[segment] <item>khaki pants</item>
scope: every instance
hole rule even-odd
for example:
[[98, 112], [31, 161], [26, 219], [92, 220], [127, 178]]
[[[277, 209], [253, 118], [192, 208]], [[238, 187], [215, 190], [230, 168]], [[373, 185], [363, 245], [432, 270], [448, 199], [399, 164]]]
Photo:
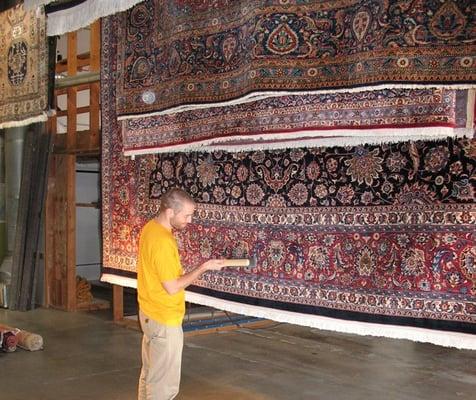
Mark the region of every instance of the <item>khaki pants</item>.
[[183, 342], [183, 332], [181, 326], [175, 327], [168, 326], [158, 323], [139, 311], [139, 315], [141, 326], [143, 331], [142, 352], [142, 367], [139, 381], [138, 400], [170, 400], [176, 397], [179, 391], [180, 380]]

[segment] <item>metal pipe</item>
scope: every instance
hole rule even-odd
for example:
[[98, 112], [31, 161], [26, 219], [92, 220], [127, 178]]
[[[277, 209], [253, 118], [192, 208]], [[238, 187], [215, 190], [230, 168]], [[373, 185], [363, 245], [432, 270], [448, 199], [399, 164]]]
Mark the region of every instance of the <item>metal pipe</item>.
[[6, 238], [7, 244], [7, 254], [0, 267], [0, 307], [9, 307], [9, 288], [12, 270], [12, 254], [14, 245], [17, 226], [17, 218], [19, 203], [23, 156], [24, 141], [27, 130], [27, 126], [8, 128], [4, 130], [5, 134], [4, 140], [5, 144], [4, 150], [5, 174], [5, 208], [6, 212], [5, 217], [7, 232]]
[[184, 318], [185, 323], [186, 322], [191, 321], [204, 320], [218, 318], [227, 316], [225, 315], [227, 314], [223, 311], [215, 310], [212, 311], [192, 312], [186, 314]]
[[5, 129], [5, 174], [6, 196], [6, 213], [7, 235], [7, 246], [8, 252], [12, 252], [15, 239], [19, 201], [22, 172], [22, 168], [24, 141], [27, 130], [27, 126], [18, 127]]
[[82, 73], [77, 75], [61, 77], [62, 78], [55, 78], [55, 89], [61, 89], [84, 84], [90, 83], [99, 82], [100, 78], [100, 72], [90, 72], [88, 73]]

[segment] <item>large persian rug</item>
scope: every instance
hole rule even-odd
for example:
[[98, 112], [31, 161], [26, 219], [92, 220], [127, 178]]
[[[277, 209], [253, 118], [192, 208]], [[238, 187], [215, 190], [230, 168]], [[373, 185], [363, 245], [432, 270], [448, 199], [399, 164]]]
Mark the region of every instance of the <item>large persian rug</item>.
[[[238, 104], [193, 110], [162, 115], [145, 116], [122, 121], [123, 145], [124, 154], [129, 155], [176, 151], [207, 150], [227, 150], [231, 151], [251, 149], [313, 146], [375, 144], [403, 141], [411, 139], [433, 139], [450, 136], [459, 137], [472, 134], [475, 101], [474, 90], [453, 90], [437, 88], [433, 89], [385, 89], [348, 93], [300, 94], [277, 96]], [[103, 36], [108, 58], [103, 61], [117, 66], [118, 32], [116, 28], [119, 17], [105, 19], [103, 26]]]
[[[395, 144], [318, 148], [301, 148], [230, 153], [222, 151], [208, 152], [168, 153], [140, 156], [133, 160], [122, 155], [122, 135], [115, 108], [114, 64], [102, 63], [103, 144], [102, 175], [103, 233], [103, 281], [135, 287], [137, 239], [142, 225], [157, 212], [160, 195], [170, 187], [179, 186], [190, 192], [199, 204], [194, 221], [186, 231], [178, 232], [183, 264], [188, 270], [211, 257], [245, 257], [256, 255], [258, 262], [256, 268], [231, 269], [205, 275], [186, 292], [189, 301], [241, 313], [339, 331], [405, 338], [450, 346], [476, 348], [476, 195], [474, 185], [476, 169], [476, 141], [472, 139], [450, 139], [435, 141], [413, 141]], [[102, 56], [107, 58], [109, 49], [106, 45]]]
[[22, 3], [0, 14], [0, 128], [5, 128], [25, 125], [46, 120], [47, 96], [47, 87], [48, 79], [47, 72], [48, 62], [45, 17], [44, 12], [40, 9], [33, 11], [25, 11]]
[[146, 0], [114, 19], [119, 37], [116, 78], [118, 116], [124, 118], [151, 113], [168, 113], [190, 109], [233, 104], [286, 94], [307, 94], [315, 92], [357, 91], [382, 88], [405, 88], [447, 86], [463, 88], [474, 87], [476, 79], [476, 2], [469, 0], [421, 1], [335, 0], [280, 1], [228, 0], [187, 1], [179, 0]]

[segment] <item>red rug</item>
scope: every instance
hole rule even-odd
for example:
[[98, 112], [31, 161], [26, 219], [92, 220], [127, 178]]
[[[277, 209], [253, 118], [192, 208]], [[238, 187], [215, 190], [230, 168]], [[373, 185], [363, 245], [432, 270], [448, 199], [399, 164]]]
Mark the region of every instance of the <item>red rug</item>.
[[[184, 267], [190, 268], [210, 257], [247, 257], [255, 253], [258, 260], [257, 268], [232, 269], [204, 275], [187, 293], [188, 299], [195, 302], [256, 316], [349, 332], [407, 338], [460, 347], [476, 348], [476, 219], [476, 195], [474, 185], [476, 169], [476, 139], [407, 142], [394, 144], [317, 148], [300, 148], [230, 153], [225, 151], [178, 153], [139, 156], [134, 160], [123, 156], [122, 135], [116, 112], [115, 62], [102, 63], [103, 146], [102, 150], [103, 280], [126, 286], [135, 286], [135, 261], [139, 232], [144, 223], [157, 212], [159, 195], [172, 186], [182, 187], [191, 193], [199, 204], [194, 223], [185, 231], [178, 233]], [[115, 49], [105, 45], [102, 58], [109, 60]], [[404, 333], [396, 327], [407, 327]], [[455, 338], [453, 332], [463, 333]]]
[[284, 1], [224, 0], [216, 1], [148, 0], [119, 15], [115, 20], [115, 30], [119, 37], [115, 77], [118, 115], [134, 117], [143, 113], [201, 108], [210, 104], [219, 105], [261, 99], [282, 92], [289, 94], [296, 92], [329, 91], [371, 88], [446, 86], [474, 87], [476, 79], [476, 3], [472, 0], [409, 2], [404, 0], [392, 1], [362, 0], [312, 0], [304, 2]]
[[[434, 139], [467, 134], [466, 124], [473, 119], [473, 112], [467, 113], [467, 109], [473, 110], [474, 97], [462, 90], [430, 89], [415, 90], [405, 89], [396, 89], [352, 93], [282, 96], [231, 106], [210, 108], [166, 115], [160, 115], [124, 120], [122, 124], [124, 154], [133, 155], [162, 152], [223, 149], [221, 150], [270, 148], [286, 141], [286, 147], [374, 144], [403, 141], [411, 139]], [[456, 104], [463, 113], [459, 119], [456, 111]]]
[[189, 191], [200, 204], [194, 224], [186, 231], [180, 233], [183, 262], [186, 267], [194, 266], [211, 256], [243, 257], [255, 253], [258, 258], [258, 268], [226, 271], [220, 274], [206, 274], [193, 290], [227, 300], [309, 314], [474, 332], [476, 317], [475, 229], [476, 211], [474, 176], [476, 169], [476, 143], [475, 139], [449, 140], [441, 142], [409, 142], [393, 145], [299, 149], [232, 153], [223, 152], [166, 154], [142, 156], [134, 160], [122, 156], [121, 133], [114, 112], [114, 85], [107, 85], [108, 93], [103, 93], [103, 273], [134, 278], [137, 240], [142, 225], [157, 212], [159, 195], [171, 186], [180, 186]]
[[[468, 133], [474, 117], [474, 94], [464, 90], [432, 89], [383, 89], [379, 90], [348, 93], [285, 95], [239, 104], [130, 119], [122, 121], [123, 150], [126, 155], [134, 155], [173, 151], [210, 150], [228, 150], [233, 151], [261, 148], [265, 149], [289, 147], [373, 144], [403, 141], [411, 139], [434, 139], [448, 137], [460, 137]], [[108, 56], [103, 61], [116, 66], [119, 39], [117, 29], [118, 17], [107, 19], [102, 33]]]

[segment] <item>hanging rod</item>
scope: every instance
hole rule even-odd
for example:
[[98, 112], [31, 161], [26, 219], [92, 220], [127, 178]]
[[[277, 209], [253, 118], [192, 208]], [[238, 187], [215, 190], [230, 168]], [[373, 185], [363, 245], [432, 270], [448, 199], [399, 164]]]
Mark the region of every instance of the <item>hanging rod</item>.
[[55, 80], [55, 89], [61, 89], [69, 87], [76, 86], [83, 84], [98, 82], [100, 79], [100, 72], [90, 72], [88, 73], [84, 73], [76, 75], [63, 77], [58, 79], [57, 77]]

